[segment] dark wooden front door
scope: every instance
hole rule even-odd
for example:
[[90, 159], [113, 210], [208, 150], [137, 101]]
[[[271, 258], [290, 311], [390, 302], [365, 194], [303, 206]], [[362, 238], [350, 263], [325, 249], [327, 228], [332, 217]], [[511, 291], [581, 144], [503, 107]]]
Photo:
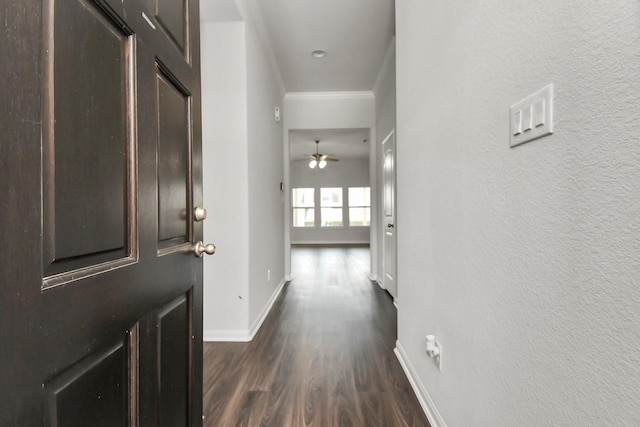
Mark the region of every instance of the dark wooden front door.
[[0, 426], [192, 426], [202, 425], [202, 267], [192, 248], [202, 236], [202, 227], [193, 214], [195, 206], [201, 206], [201, 141], [198, 0], [24, 0], [2, 2], [0, 9], [0, 213]]

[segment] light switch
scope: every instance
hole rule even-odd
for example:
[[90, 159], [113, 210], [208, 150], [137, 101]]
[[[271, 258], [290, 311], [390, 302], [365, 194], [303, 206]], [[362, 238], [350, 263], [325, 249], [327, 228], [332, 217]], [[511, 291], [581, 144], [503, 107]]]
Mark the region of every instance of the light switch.
[[540, 99], [534, 104], [533, 111], [533, 126], [538, 127], [544, 125], [545, 121], [545, 109], [546, 99]]
[[530, 131], [532, 127], [532, 106], [526, 106], [522, 111], [522, 129], [525, 133], [526, 132]]
[[510, 111], [511, 125], [510, 140], [510, 146], [514, 147], [523, 143], [546, 136], [553, 133], [553, 100], [555, 95], [554, 86], [555, 85], [551, 84], [511, 106]]
[[512, 135], [519, 135], [522, 131], [522, 112], [520, 111], [516, 111], [512, 118]]

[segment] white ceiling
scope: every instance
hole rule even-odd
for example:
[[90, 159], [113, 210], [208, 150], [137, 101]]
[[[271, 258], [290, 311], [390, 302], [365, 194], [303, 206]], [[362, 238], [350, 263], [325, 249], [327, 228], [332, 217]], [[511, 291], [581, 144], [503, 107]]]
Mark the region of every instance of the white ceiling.
[[316, 152], [316, 146], [315, 141], [319, 139], [319, 152], [322, 154], [335, 154], [337, 158], [341, 160], [354, 159], [367, 159], [369, 155], [369, 129], [323, 129], [319, 130], [291, 130], [289, 134], [290, 150], [290, 158], [294, 161], [307, 159], [306, 155], [310, 155]]
[[[286, 92], [368, 91], [372, 90], [395, 31], [394, 0], [200, 0], [201, 20], [205, 22], [238, 21], [247, 10], [258, 10], [259, 31], [267, 37], [284, 82]], [[295, 160], [303, 159], [305, 155], [315, 153], [315, 139], [320, 140], [320, 152], [324, 154], [334, 154], [341, 159], [367, 159], [369, 154], [369, 144], [362, 141], [369, 138], [369, 129], [326, 130], [296, 130], [290, 132], [290, 159]], [[316, 49], [326, 50], [327, 55], [321, 59], [312, 58], [311, 52]], [[256, 7], [245, 7], [249, 4]]]
[[[275, 56], [280, 67], [287, 92], [352, 91], [372, 90], [377, 76], [394, 33], [394, 0], [258, 0], [271, 40]], [[327, 54], [323, 59], [312, 58], [311, 52], [316, 49], [326, 50]]]
[[[286, 92], [363, 91], [372, 90], [386, 53], [395, 32], [394, 17], [394, 0], [201, 0], [201, 20], [205, 22], [233, 21], [241, 19], [238, 5], [242, 6], [242, 2], [256, 2], [285, 85]], [[316, 49], [326, 50], [327, 54], [323, 59], [312, 58], [311, 52]]]

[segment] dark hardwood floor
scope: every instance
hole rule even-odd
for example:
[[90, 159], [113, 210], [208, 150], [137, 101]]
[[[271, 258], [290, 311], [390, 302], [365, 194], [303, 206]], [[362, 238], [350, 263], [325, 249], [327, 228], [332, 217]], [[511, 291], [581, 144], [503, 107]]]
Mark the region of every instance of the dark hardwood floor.
[[204, 343], [204, 426], [269, 426], [278, 427], [319, 426], [323, 427], [340, 426], [430, 426], [393, 352], [396, 338], [396, 311], [390, 296], [367, 278], [369, 266], [369, 249], [364, 247], [325, 248], [321, 247], [295, 247], [292, 251], [292, 282], [286, 285], [255, 339], [249, 343]]

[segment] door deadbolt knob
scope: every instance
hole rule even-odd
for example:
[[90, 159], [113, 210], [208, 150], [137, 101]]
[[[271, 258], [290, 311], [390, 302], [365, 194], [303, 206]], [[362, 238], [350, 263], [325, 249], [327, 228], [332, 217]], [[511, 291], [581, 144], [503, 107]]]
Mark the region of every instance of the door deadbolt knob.
[[196, 207], [194, 210], [194, 217], [195, 221], [199, 222], [205, 220], [207, 217], [207, 210], [204, 208], [200, 207]]
[[194, 246], [194, 252], [196, 256], [197, 257], [201, 257], [205, 253], [209, 255], [213, 255], [214, 254], [216, 250], [216, 246], [214, 244], [210, 244], [204, 245], [202, 241], [198, 241]]
[[390, 228], [394, 228], [394, 224], [392, 223], [390, 223], [386, 225], [388, 226], [386, 227]]

